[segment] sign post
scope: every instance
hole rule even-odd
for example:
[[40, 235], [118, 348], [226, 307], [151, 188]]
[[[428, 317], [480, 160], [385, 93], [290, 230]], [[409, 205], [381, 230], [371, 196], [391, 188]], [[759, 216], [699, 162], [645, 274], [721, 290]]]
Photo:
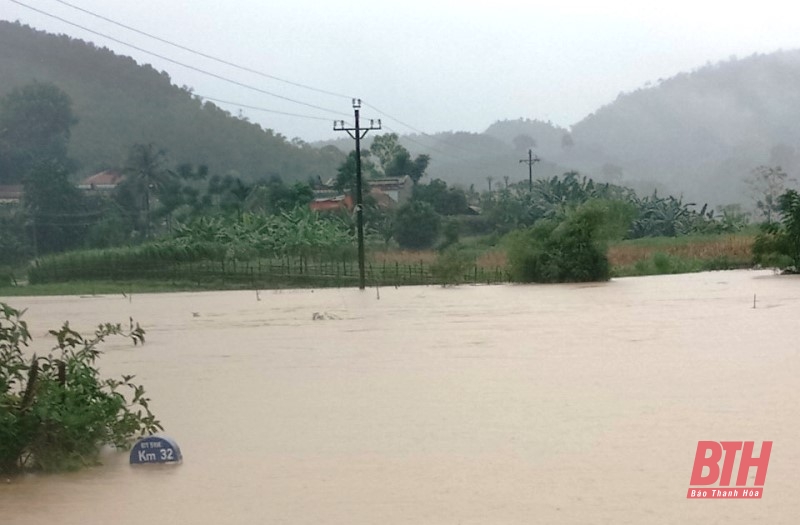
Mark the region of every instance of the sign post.
[[158, 464], [173, 463], [177, 464], [182, 462], [182, 455], [178, 444], [171, 438], [164, 436], [148, 436], [138, 440], [131, 450], [130, 455], [130, 464]]

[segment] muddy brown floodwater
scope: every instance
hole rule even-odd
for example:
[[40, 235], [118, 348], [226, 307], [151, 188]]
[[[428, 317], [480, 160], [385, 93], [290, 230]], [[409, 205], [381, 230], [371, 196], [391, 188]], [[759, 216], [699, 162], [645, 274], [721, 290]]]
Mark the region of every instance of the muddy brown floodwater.
[[[140, 349], [121, 341], [109, 345], [101, 367], [106, 374], [135, 373], [153, 399], [153, 409], [182, 448], [184, 464], [174, 467], [130, 467], [126, 453], [105, 452], [102, 466], [75, 473], [25, 476], [0, 483], [0, 524], [503, 524], [796, 523], [800, 512], [800, 388], [800, 279], [764, 272], [736, 271], [623, 279], [593, 285], [421, 287], [359, 291], [351, 289], [277, 291], [231, 292], [83, 297], [16, 298], [10, 304], [24, 308], [39, 349], [51, 344], [45, 332], [66, 320], [87, 332], [100, 321], [138, 320], [147, 330], [147, 344]], [[691, 501], [685, 499], [698, 440], [774, 441], [763, 500]]]

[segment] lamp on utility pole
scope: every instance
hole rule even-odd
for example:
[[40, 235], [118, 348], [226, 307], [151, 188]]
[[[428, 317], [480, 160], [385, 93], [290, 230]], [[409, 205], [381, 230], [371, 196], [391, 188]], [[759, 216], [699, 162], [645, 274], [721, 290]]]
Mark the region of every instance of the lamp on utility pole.
[[370, 130], [381, 130], [381, 122], [379, 118], [376, 123], [371, 118], [369, 127], [362, 128], [360, 124], [360, 117], [361, 99], [353, 99], [352, 104], [353, 104], [355, 119], [355, 126], [351, 128], [345, 126], [344, 121], [334, 121], [334, 131], [346, 131], [355, 141], [356, 171], [356, 199], [357, 231], [358, 253], [359, 275], [359, 289], [365, 290], [365, 260], [363, 226], [362, 172], [360, 142]]
[[529, 168], [529, 191], [532, 192], [532, 167], [535, 162], [539, 162], [540, 160], [537, 156], [533, 155], [531, 149], [529, 149], [528, 154], [528, 158], [520, 160], [519, 162], [528, 164]]

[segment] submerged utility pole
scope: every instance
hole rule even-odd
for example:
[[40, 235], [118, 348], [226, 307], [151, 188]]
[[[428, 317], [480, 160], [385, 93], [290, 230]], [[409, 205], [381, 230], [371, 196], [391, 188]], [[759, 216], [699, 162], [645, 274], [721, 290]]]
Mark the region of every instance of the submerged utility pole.
[[533, 155], [531, 149], [529, 149], [528, 154], [528, 158], [520, 160], [519, 162], [528, 164], [529, 168], [529, 191], [532, 192], [532, 167], [535, 162], [539, 162], [540, 160], [537, 156]]
[[353, 105], [355, 117], [355, 126], [351, 128], [345, 127], [344, 121], [334, 121], [334, 131], [346, 131], [355, 141], [356, 181], [356, 198], [357, 230], [358, 253], [359, 275], [359, 289], [365, 290], [365, 260], [363, 226], [362, 172], [360, 142], [370, 130], [381, 130], [381, 122], [379, 118], [377, 121], [371, 119], [369, 127], [363, 128], [360, 125], [360, 117], [361, 99], [353, 99], [352, 103]]

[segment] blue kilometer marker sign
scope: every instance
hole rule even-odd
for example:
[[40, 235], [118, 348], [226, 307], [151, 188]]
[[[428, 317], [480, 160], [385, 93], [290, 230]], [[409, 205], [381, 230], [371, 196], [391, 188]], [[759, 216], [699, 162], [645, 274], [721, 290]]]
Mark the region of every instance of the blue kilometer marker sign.
[[153, 464], [176, 463], [182, 462], [182, 457], [179, 446], [173, 439], [163, 436], [149, 436], [141, 439], [134, 445], [130, 453], [130, 464]]

